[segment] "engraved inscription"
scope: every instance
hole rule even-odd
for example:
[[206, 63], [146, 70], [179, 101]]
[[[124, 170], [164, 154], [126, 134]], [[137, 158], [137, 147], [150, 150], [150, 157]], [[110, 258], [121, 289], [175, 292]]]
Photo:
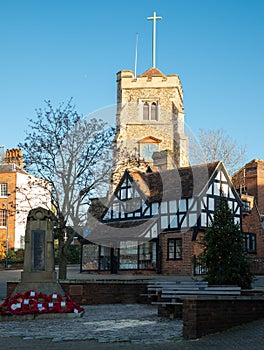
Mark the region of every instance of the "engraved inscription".
[[31, 233], [31, 245], [32, 253], [31, 255], [32, 259], [31, 264], [32, 262], [32, 270], [45, 270], [45, 231], [43, 230], [32, 230]]

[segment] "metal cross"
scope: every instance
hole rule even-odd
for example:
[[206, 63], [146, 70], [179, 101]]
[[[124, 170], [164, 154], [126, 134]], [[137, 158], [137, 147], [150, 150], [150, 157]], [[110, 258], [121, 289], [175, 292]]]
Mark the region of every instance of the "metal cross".
[[156, 12], [154, 11], [153, 17], [149, 17], [146, 19], [151, 20], [153, 20], [153, 26], [152, 43], [152, 68], [156, 68], [156, 20], [162, 19], [162, 17], [158, 16], [156, 16]]

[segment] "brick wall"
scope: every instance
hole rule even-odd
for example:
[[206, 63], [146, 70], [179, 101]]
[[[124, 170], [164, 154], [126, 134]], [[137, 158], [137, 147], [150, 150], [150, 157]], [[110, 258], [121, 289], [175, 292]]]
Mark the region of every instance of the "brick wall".
[[[232, 181], [238, 192], [242, 189], [243, 190], [245, 185], [246, 194], [253, 196], [257, 204], [259, 212], [264, 215], [264, 161], [255, 159], [245, 165], [246, 166], [232, 176]], [[258, 260], [262, 261], [264, 258], [264, 240], [263, 229], [262, 231], [259, 215], [255, 203], [252, 210], [250, 214], [244, 214], [242, 222], [243, 226], [243, 232], [256, 233], [256, 247], [257, 251], [256, 254], [249, 253], [248, 256], [254, 260], [252, 265], [253, 269], [253, 273], [260, 274], [264, 274], [264, 269], [262, 269], [262, 263], [260, 264]]]
[[[160, 242], [162, 254], [161, 261], [161, 273], [171, 275], [193, 275], [193, 267], [192, 258], [194, 254], [194, 244], [192, 241], [192, 231], [183, 233], [172, 233], [174, 232], [166, 233], [162, 233], [160, 236]], [[168, 260], [168, 242], [167, 244], [169, 238], [182, 238], [182, 259], [172, 260]]]
[[[69, 294], [72, 299], [82, 305], [88, 305], [111, 304], [119, 303], [126, 304], [141, 303], [144, 301], [141, 295], [147, 293], [147, 281], [83, 281], [69, 281], [61, 282], [60, 284], [63, 289], [65, 293]], [[12, 293], [16, 286], [18, 282], [7, 282], [7, 294]]]
[[[15, 226], [16, 214], [16, 210], [14, 209], [16, 205], [16, 172], [2, 172], [4, 173], [0, 173], [0, 183], [2, 184], [7, 183], [8, 185], [8, 193], [10, 193], [10, 197], [4, 197], [0, 198], [0, 208], [3, 209], [8, 210], [7, 224], [8, 226], [8, 234], [9, 238], [8, 240], [9, 244], [9, 248], [13, 248], [14, 247], [15, 237]], [[7, 230], [5, 226], [4, 228], [0, 228], [0, 240], [2, 240], [6, 243], [6, 236]]]
[[264, 298], [252, 296], [252, 297], [211, 297], [201, 298], [197, 297], [193, 299], [185, 299], [183, 302], [183, 335], [184, 339], [193, 339], [201, 337], [208, 334], [226, 330], [232, 327], [236, 326], [262, 318], [264, 318]]

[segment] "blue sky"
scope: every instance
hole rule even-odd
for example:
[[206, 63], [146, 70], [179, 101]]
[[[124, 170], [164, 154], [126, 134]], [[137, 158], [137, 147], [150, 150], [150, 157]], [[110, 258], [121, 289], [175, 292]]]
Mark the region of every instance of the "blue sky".
[[157, 67], [165, 74], [179, 74], [184, 89], [185, 117], [186, 122], [196, 135], [199, 129], [214, 129], [223, 128], [230, 137], [247, 146], [247, 161], [256, 158], [264, 159], [263, 121], [264, 113], [264, 1], [260, 0], [121, 0], [100, 0], [96, 1], [74, 0], [11, 0], [0, 2], [0, 36], [1, 42], [0, 69], [0, 96], [1, 144], [11, 149], [24, 140], [24, 132], [28, 127], [28, 118], [35, 118], [35, 109], [44, 107], [44, 100], [50, 99], [54, 105], [67, 101], [72, 97], [77, 110], [85, 116], [98, 109], [115, 104], [116, 94], [116, 73], [124, 68], [134, 70], [136, 32], [138, 32], [138, 60], [137, 73], [140, 74], [151, 67], [151, 46], [152, 24], [146, 18], [155, 12], [164, 18], [157, 23]]

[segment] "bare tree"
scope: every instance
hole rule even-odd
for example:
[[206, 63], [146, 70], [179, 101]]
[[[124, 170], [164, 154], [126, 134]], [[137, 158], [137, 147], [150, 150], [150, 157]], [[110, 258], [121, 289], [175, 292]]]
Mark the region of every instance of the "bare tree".
[[23, 149], [25, 169], [29, 172], [49, 182], [50, 188], [51, 205], [57, 217], [56, 232], [59, 243], [59, 279], [65, 279], [67, 274], [67, 252], [76, 232], [81, 235], [82, 229], [87, 223], [89, 202], [91, 197], [98, 196], [98, 191], [107, 189], [112, 167], [112, 151], [111, 147], [115, 131], [113, 127], [108, 127], [103, 120], [82, 118], [76, 111], [71, 100], [67, 103], [54, 109], [50, 101], [45, 101], [47, 108], [37, 110], [36, 120], [30, 119], [28, 131], [24, 142], [18, 145]]
[[244, 164], [246, 152], [246, 145], [239, 145], [236, 141], [229, 137], [223, 129], [207, 130], [199, 129], [199, 140], [201, 147], [204, 159], [204, 161], [209, 162], [217, 161], [221, 160], [224, 164], [231, 175], [237, 170]]

